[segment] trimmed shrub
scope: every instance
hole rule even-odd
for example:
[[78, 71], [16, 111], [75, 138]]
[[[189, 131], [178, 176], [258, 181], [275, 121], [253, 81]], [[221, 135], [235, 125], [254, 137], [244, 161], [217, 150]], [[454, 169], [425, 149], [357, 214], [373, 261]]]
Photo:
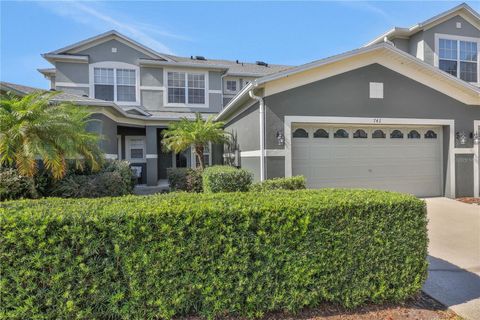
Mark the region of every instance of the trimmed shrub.
[[272, 190], [295, 190], [306, 189], [306, 180], [304, 176], [292, 176], [294, 177], [282, 178], [277, 178], [269, 179], [264, 181], [253, 184], [249, 190], [257, 192], [262, 192]]
[[48, 195], [66, 198], [92, 198], [110, 196], [120, 196], [132, 193], [134, 185], [134, 178], [128, 162], [124, 161], [111, 160], [106, 162], [101, 170], [96, 173], [92, 173], [89, 168], [84, 171], [71, 170], [64, 178], [58, 181], [52, 181], [48, 191]]
[[201, 192], [203, 191], [202, 182], [202, 172], [200, 169], [184, 168], [167, 168], [167, 176], [169, 183], [170, 189], [173, 191]]
[[144, 197], [140, 196], [92, 199], [54, 199], [8, 201], [0, 204], [0, 245], [1, 295], [0, 314], [7, 319], [153, 319], [196, 314], [212, 318], [230, 315], [255, 317], [274, 310], [294, 311], [324, 302], [338, 303], [350, 308], [371, 302], [399, 301], [418, 293], [427, 275], [427, 224], [425, 202], [412, 196], [371, 190], [331, 190], [312, 190], [204, 194], [190, 193], [174, 193]]
[[23, 198], [37, 198], [38, 196], [37, 192], [36, 192], [34, 180], [30, 177], [23, 176], [19, 174], [17, 170], [13, 168], [8, 168], [0, 167], [0, 201], [20, 199]]
[[248, 191], [252, 182], [253, 176], [251, 173], [243, 169], [239, 169], [231, 166], [214, 166], [204, 169], [203, 176], [203, 190], [208, 193], [227, 192]]

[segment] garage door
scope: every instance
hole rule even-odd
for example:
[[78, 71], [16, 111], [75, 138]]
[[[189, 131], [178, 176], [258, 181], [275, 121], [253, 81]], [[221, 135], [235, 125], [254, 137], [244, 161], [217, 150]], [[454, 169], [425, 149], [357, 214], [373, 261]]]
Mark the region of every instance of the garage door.
[[294, 175], [304, 175], [310, 188], [338, 187], [353, 188], [368, 188], [395, 191], [409, 193], [419, 196], [439, 196], [443, 195], [442, 180], [442, 132], [441, 127], [356, 127], [344, 125], [327, 126], [297, 125], [292, 129], [292, 171]]

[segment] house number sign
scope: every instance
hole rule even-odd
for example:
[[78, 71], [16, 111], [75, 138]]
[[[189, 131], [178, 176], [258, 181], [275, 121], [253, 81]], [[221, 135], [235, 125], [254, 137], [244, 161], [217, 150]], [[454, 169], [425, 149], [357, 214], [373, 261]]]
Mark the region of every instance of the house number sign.
[[378, 124], [382, 123], [382, 119], [380, 118], [373, 118], [373, 123]]

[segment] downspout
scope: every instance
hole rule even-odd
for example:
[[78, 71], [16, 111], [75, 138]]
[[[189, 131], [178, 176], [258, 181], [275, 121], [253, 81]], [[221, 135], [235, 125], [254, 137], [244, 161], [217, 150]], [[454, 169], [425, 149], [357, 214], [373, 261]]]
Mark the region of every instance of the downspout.
[[254, 95], [253, 90], [252, 88], [249, 92], [249, 96], [253, 99], [257, 100], [259, 103], [259, 110], [260, 132], [260, 181], [264, 181], [265, 179], [265, 106], [263, 97], [258, 96]]

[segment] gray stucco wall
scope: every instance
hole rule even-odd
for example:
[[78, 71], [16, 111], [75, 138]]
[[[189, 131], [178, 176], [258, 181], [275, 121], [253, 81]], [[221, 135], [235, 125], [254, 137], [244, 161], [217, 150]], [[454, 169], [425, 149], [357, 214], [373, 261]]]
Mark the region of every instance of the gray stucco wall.
[[90, 116], [92, 120], [87, 126], [87, 130], [95, 132], [102, 135], [104, 139], [100, 142], [100, 146], [106, 154], [117, 154], [118, 150], [117, 137], [117, 123], [109, 118], [102, 114], [94, 114]]
[[473, 195], [474, 178], [473, 169], [474, 158], [473, 155], [465, 154], [457, 154], [455, 158], [456, 188], [456, 197], [472, 197]]
[[209, 71], [208, 78], [209, 76], [209, 89], [212, 90], [221, 90], [222, 88], [222, 77], [221, 79], [222, 74], [221, 72]]
[[[473, 119], [480, 119], [480, 106], [474, 106], [466, 105], [444, 94], [397, 73], [378, 64], [368, 66], [266, 97], [266, 148], [278, 149], [275, 133], [280, 130], [284, 130], [283, 123], [284, 115], [325, 116], [405, 118], [442, 119], [455, 119], [455, 130], [462, 130], [473, 131]], [[384, 99], [369, 99], [369, 82], [384, 82]]]
[[266, 178], [269, 179], [280, 177], [284, 177], [285, 167], [285, 159], [286, 158], [277, 156], [278, 157], [266, 157], [265, 165], [266, 169]]
[[87, 87], [68, 87], [56, 86], [56, 90], [58, 91], [62, 91], [67, 93], [76, 94], [74, 95], [84, 96], [82, 95], [88, 96], [89, 94], [89, 88]]
[[240, 164], [241, 168], [246, 170], [252, 173], [254, 182], [256, 182], [260, 180], [260, 158], [258, 157], [243, 157], [240, 162]]
[[88, 84], [89, 82], [89, 67], [87, 63], [78, 63], [60, 62], [55, 62], [56, 71], [55, 82], [79, 83]]
[[163, 85], [163, 68], [159, 68], [141, 67], [140, 70], [140, 85], [143, 86], [155, 86], [162, 87]]
[[[87, 49], [82, 51], [77, 54], [82, 55], [89, 55], [89, 63], [93, 63], [107, 61], [116, 61], [123, 62], [136, 65], [138, 64], [138, 58], [150, 58], [150, 57], [116, 40], [110, 40], [103, 43]], [[117, 48], [117, 52], [112, 52], [112, 48]]]
[[236, 134], [238, 139], [238, 143], [240, 151], [248, 151], [259, 150], [259, 136], [260, 132], [259, 125], [259, 116], [258, 103], [255, 104], [227, 123], [225, 127], [226, 131], [232, 133]]
[[419, 48], [419, 42], [423, 40], [423, 31], [420, 31], [412, 36], [409, 40], [409, 53], [414, 56], [416, 57], [420, 57], [423, 53], [422, 52], [418, 52]]
[[[442, 23], [423, 32], [423, 38], [425, 42], [424, 50], [425, 50], [424, 54], [425, 58], [424, 61], [428, 63], [434, 65], [435, 35], [436, 33], [468, 37], [480, 37], [480, 31], [460, 16], [456, 16]], [[460, 22], [462, 26], [459, 30], [456, 27], [456, 22]]]
[[141, 103], [145, 110], [156, 111], [162, 110], [161, 109], [163, 105], [163, 91], [151, 90], [141, 90]]
[[409, 41], [408, 39], [404, 39], [398, 38], [399, 39], [394, 39], [392, 42], [394, 43], [395, 47], [405, 52], [409, 52]]

